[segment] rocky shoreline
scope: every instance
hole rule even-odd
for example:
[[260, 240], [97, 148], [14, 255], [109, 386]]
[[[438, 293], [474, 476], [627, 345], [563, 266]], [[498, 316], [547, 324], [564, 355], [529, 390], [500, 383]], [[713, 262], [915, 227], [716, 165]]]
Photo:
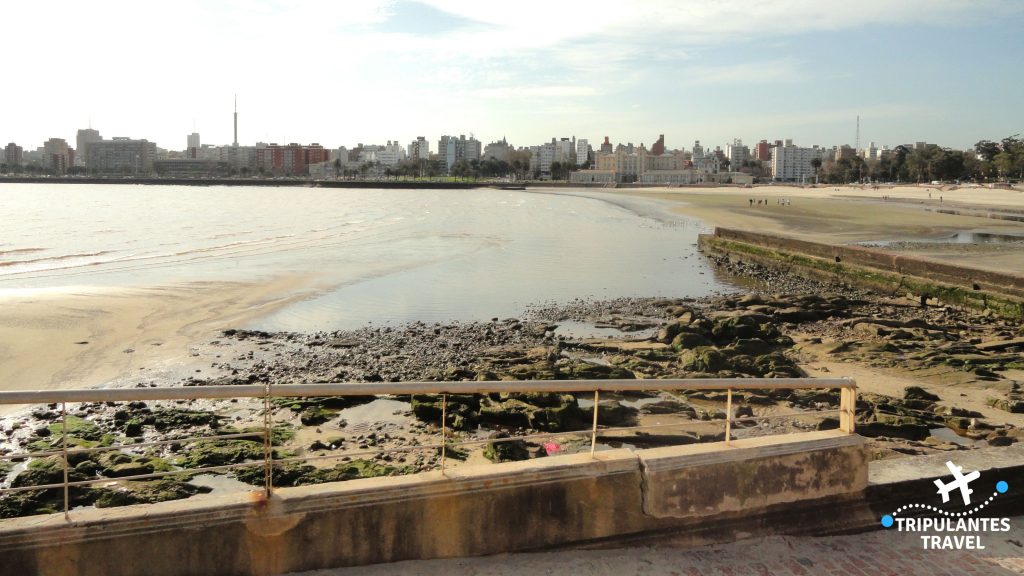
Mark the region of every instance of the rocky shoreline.
[[[209, 367], [177, 382], [137, 381], [136, 386], [264, 384], [454, 380], [751, 377], [791, 377], [820, 374], [836, 364], [904, 375], [921, 384], [877, 392], [863, 387], [857, 407], [857, 431], [870, 439], [874, 459], [1016, 443], [1024, 411], [1019, 375], [1024, 373], [1024, 332], [1019, 324], [944, 306], [921, 307], [909, 299], [807, 280], [780, 271], [722, 258], [713, 259], [716, 267], [749, 283], [751, 292], [704, 299], [634, 298], [532, 306], [522, 317], [471, 323], [415, 324], [307, 334], [230, 330], [194, 348], [192, 361], [209, 361]], [[126, 445], [110, 451], [72, 451], [70, 481], [98, 481], [71, 489], [72, 505], [101, 507], [175, 499], [224, 488], [195, 470], [253, 462], [253, 466], [226, 471], [234, 487], [263, 484], [262, 402], [235, 400], [76, 405], [71, 408], [67, 442], [77, 450]], [[273, 443], [276, 487], [426, 471], [440, 466], [440, 398], [432, 396], [376, 398], [275, 399]], [[511, 393], [449, 396], [447, 406], [448, 442], [466, 444], [445, 450], [450, 467], [540, 457], [590, 449], [587, 435], [594, 408], [591, 395]], [[608, 395], [598, 405], [600, 447], [640, 447], [721, 440], [724, 420], [724, 394], [685, 390], [672, 392]], [[739, 391], [735, 396], [737, 437], [837, 427], [838, 391]], [[64, 441], [57, 406], [39, 406], [29, 414], [0, 420], [0, 455], [58, 450]], [[0, 460], [0, 487], [23, 487], [63, 481], [61, 456]], [[0, 495], [0, 518], [57, 511], [62, 508], [62, 491], [51, 488]], [[255, 437], [188, 441], [189, 437], [246, 433]], [[984, 407], [962, 400], [960, 390], [984, 395]], [[126, 477], [163, 472], [172, 474], [155, 480], [119, 480]], [[652, 427], [646, 430], [620, 430], [635, 425]], [[131, 448], [139, 442], [166, 444]], [[301, 456], [324, 457], [304, 463]]]

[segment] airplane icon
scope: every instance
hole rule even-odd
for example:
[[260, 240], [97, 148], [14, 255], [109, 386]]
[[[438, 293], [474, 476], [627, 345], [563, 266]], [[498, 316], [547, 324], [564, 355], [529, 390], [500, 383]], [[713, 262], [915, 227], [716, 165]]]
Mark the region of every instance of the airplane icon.
[[970, 495], [974, 492], [968, 488], [968, 484], [972, 481], [980, 478], [980, 472], [976, 471], [970, 473], [965, 476], [962, 473], [962, 467], [954, 465], [951, 461], [947, 461], [946, 465], [954, 477], [953, 481], [944, 484], [941, 480], [937, 479], [933, 482], [938, 488], [938, 492], [942, 497], [943, 504], [949, 502], [949, 493], [953, 490], [959, 488], [965, 506], [970, 504]]

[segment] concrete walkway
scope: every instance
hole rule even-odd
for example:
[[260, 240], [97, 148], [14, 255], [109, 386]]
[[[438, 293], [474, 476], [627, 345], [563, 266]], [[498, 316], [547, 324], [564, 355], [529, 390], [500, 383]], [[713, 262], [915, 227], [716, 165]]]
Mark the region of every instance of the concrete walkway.
[[776, 536], [694, 549], [650, 548], [632, 548], [613, 550], [574, 550], [545, 553], [504, 555], [476, 558], [405, 562], [354, 568], [304, 572], [293, 576], [477, 575], [485, 576], [558, 575], [562, 574], [672, 576], [789, 576], [793, 575], [866, 576], [885, 575], [959, 576], [1024, 574], [1024, 517], [1012, 518], [1010, 532], [985, 533], [980, 536], [986, 550], [970, 551], [923, 550], [920, 536], [884, 530], [855, 535], [819, 538]]

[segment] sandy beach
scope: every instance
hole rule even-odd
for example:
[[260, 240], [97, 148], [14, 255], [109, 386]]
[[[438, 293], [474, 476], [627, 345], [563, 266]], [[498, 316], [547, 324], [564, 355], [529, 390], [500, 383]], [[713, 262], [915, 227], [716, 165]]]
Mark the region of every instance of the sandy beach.
[[[203, 282], [157, 285], [147, 288], [70, 288], [2, 292], [0, 311], [0, 381], [5, 389], [39, 389], [133, 383], [142, 381], [167, 382], [205, 367], [197, 365], [190, 346], [225, 328], [236, 328], [300, 298], [296, 290], [309, 285], [308, 278], [292, 275], [265, 282]], [[822, 241], [855, 242], [913, 238], [935, 238], [965, 230], [1024, 235], [1024, 223], [973, 215], [988, 210], [1024, 210], [1024, 194], [1019, 190], [968, 188], [940, 191], [937, 187], [911, 186], [887, 188], [760, 186], [753, 188], [671, 188], [619, 189], [607, 193], [677, 202], [676, 212], [700, 219], [705, 225], [761, 230]], [[1018, 243], [1001, 244], [938, 244], [909, 248], [925, 255], [1000, 269], [1024, 269], [1024, 251]], [[936, 213], [939, 208], [963, 211], [972, 215]], [[765, 204], [750, 206], [749, 198], [762, 198]], [[780, 197], [791, 200], [787, 206], [778, 204]], [[10, 407], [0, 407], [0, 413], [12, 411]]]
[[[981, 231], [1000, 234], [1024, 235], [1024, 222], [988, 218], [989, 213], [1007, 213], [1020, 217], [1024, 208], [1024, 193], [1019, 189], [992, 189], [981, 187], [967, 187], [951, 190], [933, 186], [913, 186], [883, 187], [878, 190], [847, 186], [821, 186], [814, 188], [772, 185], [749, 188], [655, 188], [614, 190], [615, 194], [662, 199], [680, 203], [677, 212], [701, 219], [708, 225], [769, 232], [817, 241], [844, 243], [918, 239], [937, 239], [962, 231]], [[1024, 251], [1021, 244], [937, 244], [916, 247], [910, 251], [921, 255], [996, 269], [1024, 269]], [[937, 210], [958, 211], [962, 214], [941, 213]], [[778, 204], [778, 199], [789, 199], [785, 206]], [[757, 199], [767, 202], [758, 206]]]
[[[68, 388], [110, 382], [133, 382], [149, 377], [164, 377], [203, 369], [192, 365], [191, 343], [270, 311], [299, 297], [296, 291], [306, 284], [302, 277], [287, 277], [260, 284], [239, 283], [202, 283], [146, 289], [98, 289], [15, 293], [4, 296], [0, 308], [0, 380], [8, 390]], [[0, 415], [18, 407], [0, 406]]]

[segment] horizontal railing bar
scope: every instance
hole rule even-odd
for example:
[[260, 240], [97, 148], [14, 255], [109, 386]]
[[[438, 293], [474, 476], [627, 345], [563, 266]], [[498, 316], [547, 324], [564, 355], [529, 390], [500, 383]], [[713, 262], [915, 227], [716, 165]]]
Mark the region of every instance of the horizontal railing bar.
[[[276, 385], [271, 387], [269, 395], [273, 397], [314, 396], [360, 396], [434, 394], [466, 394], [500, 392], [599, 392], [685, 390], [722, 390], [852, 388], [856, 387], [855, 380], [846, 378], [710, 378], [706, 379], [641, 379], [474, 381], [371, 383], [327, 383]], [[234, 386], [210, 386], [131, 388], [113, 388], [7, 391], [0, 392], [0, 404], [34, 404], [160, 400], [259, 398], [267, 396], [267, 389], [261, 385], [238, 385]]]

